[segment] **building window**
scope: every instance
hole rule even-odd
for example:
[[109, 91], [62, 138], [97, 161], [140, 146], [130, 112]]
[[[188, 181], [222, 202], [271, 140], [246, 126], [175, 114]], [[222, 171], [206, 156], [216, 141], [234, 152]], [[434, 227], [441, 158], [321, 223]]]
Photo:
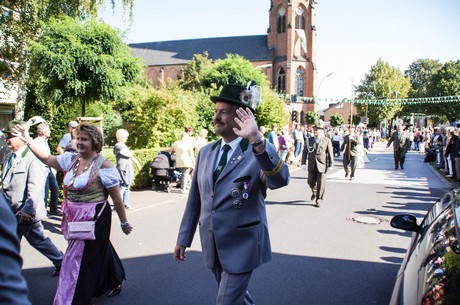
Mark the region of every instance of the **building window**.
[[285, 87], [285, 72], [283, 68], [281, 68], [278, 74], [278, 78], [277, 91], [279, 93], [284, 93], [286, 88]]
[[303, 70], [299, 67], [296, 72], [296, 93], [298, 97], [303, 97], [304, 95], [304, 89], [305, 79]]
[[277, 29], [277, 32], [280, 33], [285, 33], [286, 31], [286, 11], [284, 8], [280, 8], [278, 11]]
[[303, 8], [304, 7], [299, 6], [296, 10], [295, 25], [295, 29], [301, 29], [305, 30], [305, 26], [306, 20], [305, 12]]

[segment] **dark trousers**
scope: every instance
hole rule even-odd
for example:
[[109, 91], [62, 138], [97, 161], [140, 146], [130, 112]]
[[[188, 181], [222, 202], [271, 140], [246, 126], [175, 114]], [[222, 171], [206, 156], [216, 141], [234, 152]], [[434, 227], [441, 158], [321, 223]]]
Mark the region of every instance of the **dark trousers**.
[[[344, 153], [343, 158], [343, 165], [344, 169], [347, 174], [350, 173], [350, 178], [355, 177], [355, 172], [357, 165], [357, 157], [352, 155], [349, 157], [347, 153]], [[348, 166], [350, 163], [350, 168], [348, 168]]]
[[395, 169], [398, 169], [399, 167], [403, 168], [405, 160], [405, 154], [406, 154], [404, 150], [399, 149], [394, 151], [394, 159]]
[[55, 211], [58, 207], [59, 191], [59, 187], [56, 178], [54, 174], [50, 169], [49, 172], [46, 183], [45, 184], [45, 196], [44, 194], [45, 207], [48, 200], [48, 195], [50, 192], [50, 200], [49, 204], [50, 208], [50, 211]]
[[334, 156], [340, 156], [340, 142], [338, 141], [332, 141], [333, 148], [334, 154]]
[[308, 170], [308, 177], [307, 182], [311, 189], [313, 194], [315, 194], [316, 198], [317, 199], [321, 199], [322, 201], [324, 194], [325, 190], [326, 178], [326, 172], [323, 173], [318, 171], [316, 165], [312, 171]]

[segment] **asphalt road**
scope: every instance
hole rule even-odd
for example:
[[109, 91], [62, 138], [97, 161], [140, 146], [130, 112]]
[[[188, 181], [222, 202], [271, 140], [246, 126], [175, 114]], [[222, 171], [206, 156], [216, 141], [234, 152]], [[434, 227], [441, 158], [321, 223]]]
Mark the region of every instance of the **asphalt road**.
[[[268, 192], [267, 207], [273, 254], [273, 260], [254, 271], [250, 285], [250, 291], [257, 305], [370, 305], [383, 305], [389, 302], [396, 274], [410, 240], [410, 234], [390, 228], [389, 221], [397, 213], [412, 213], [420, 220], [436, 199], [451, 187], [431, 166], [423, 162], [423, 156], [411, 151], [408, 155], [404, 170], [393, 170], [392, 150], [386, 150], [383, 143], [377, 143], [376, 148], [368, 155], [371, 162], [357, 170], [354, 182], [345, 178], [340, 159], [336, 159], [333, 169], [328, 176], [325, 199], [322, 206], [318, 208], [309, 200], [311, 193], [306, 184], [306, 172], [298, 168], [292, 168], [290, 185], [285, 188]], [[128, 212], [129, 221], [135, 226], [131, 236], [125, 236], [118, 227], [119, 221], [115, 215], [112, 233], [112, 241], [124, 264], [127, 274], [122, 293], [114, 298], [102, 297], [94, 300], [93, 304], [114, 304], [195, 305], [214, 304], [216, 286], [212, 273], [202, 264], [198, 234], [188, 252], [187, 262], [176, 264], [172, 258], [178, 228], [187, 196], [173, 190], [171, 194], [146, 190], [132, 193], [132, 203], [137, 209]], [[49, 261], [23, 241], [24, 273], [29, 285], [31, 302], [38, 305], [51, 304], [58, 279], [49, 276], [53, 269]], [[60, 233], [59, 218], [45, 220], [46, 232], [62, 251], [66, 243]]]

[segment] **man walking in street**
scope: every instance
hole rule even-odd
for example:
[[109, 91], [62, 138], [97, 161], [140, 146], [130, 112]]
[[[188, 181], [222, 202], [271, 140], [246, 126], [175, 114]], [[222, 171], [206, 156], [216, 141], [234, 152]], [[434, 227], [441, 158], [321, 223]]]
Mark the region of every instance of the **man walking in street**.
[[265, 202], [267, 188], [276, 189], [287, 185], [290, 178], [288, 167], [278, 156], [275, 146], [265, 140], [258, 130], [254, 113], [259, 101], [252, 102], [258, 88], [254, 86], [247, 88], [234, 84], [223, 86], [220, 96], [212, 96], [211, 100], [216, 104], [213, 120], [216, 132], [222, 138], [201, 148], [198, 155], [190, 191], [180, 227], [176, 246], [174, 250], [174, 257], [177, 262], [185, 261], [185, 248], [190, 246], [199, 223], [199, 228], [204, 264], [212, 270], [218, 283], [216, 305], [232, 305], [255, 304], [247, 291], [253, 269], [271, 260], [271, 251]]
[[325, 192], [326, 174], [328, 167], [331, 167], [333, 163], [333, 149], [331, 140], [324, 135], [324, 127], [321, 120], [313, 127], [315, 139], [312, 146], [308, 152], [308, 177], [307, 181], [312, 191], [311, 200], [315, 200], [316, 206], [318, 207], [322, 204], [323, 198]]
[[[348, 134], [347, 131], [340, 149], [343, 153], [343, 166], [345, 171], [345, 175], [346, 179], [350, 174], [350, 180], [353, 180], [355, 176], [355, 172], [357, 165], [359, 138], [352, 126]], [[347, 166], [350, 165], [350, 168]]]
[[405, 155], [410, 146], [409, 145], [409, 140], [406, 132], [404, 132], [401, 124], [397, 124], [397, 129], [391, 136], [387, 144], [387, 149], [393, 142], [393, 149], [395, 169], [396, 171], [399, 167], [404, 170]]
[[18, 222], [17, 230], [19, 239], [25, 237], [29, 244], [51, 260], [55, 267], [55, 269], [52, 275], [56, 277], [59, 273], [63, 257], [63, 253], [59, 251], [49, 238], [44, 236], [43, 226], [41, 222], [42, 218], [46, 217], [46, 210], [44, 202], [44, 189], [46, 177], [42, 164], [34, 155], [26, 144], [18, 137], [12, 135], [12, 129], [16, 124], [27, 125], [22, 121], [11, 121], [8, 125], [8, 129], [3, 131], [7, 136], [6, 139], [7, 146], [13, 151], [7, 156], [6, 161], [2, 174], [2, 194], [17, 218]]

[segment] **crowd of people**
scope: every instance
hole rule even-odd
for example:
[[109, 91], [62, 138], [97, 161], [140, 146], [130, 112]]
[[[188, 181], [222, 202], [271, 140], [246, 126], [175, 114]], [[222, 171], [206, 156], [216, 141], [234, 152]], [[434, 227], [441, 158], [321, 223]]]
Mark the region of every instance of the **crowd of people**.
[[[273, 124], [271, 131], [267, 134], [268, 141], [276, 147], [281, 159], [289, 165], [293, 165], [306, 166], [306, 160], [305, 156], [308, 152], [308, 145], [311, 139], [315, 138], [314, 132], [315, 124], [305, 125], [294, 123], [292, 130], [286, 126], [279, 133], [277, 126]], [[355, 134], [359, 141], [359, 154], [360, 162], [364, 163], [366, 160], [366, 155], [373, 147], [374, 143], [380, 141], [381, 133], [378, 129], [362, 127], [352, 127], [354, 128], [325, 126], [320, 129], [324, 129], [324, 136], [332, 141], [333, 153], [334, 158], [342, 156], [345, 139], [350, 132], [350, 130]]]
[[418, 151], [421, 154], [425, 154], [425, 162], [434, 162], [437, 169], [447, 177], [455, 181], [460, 181], [460, 144], [458, 140], [460, 129], [452, 126], [444, 126], [432, 127], [430, 124], [428, 127], [416, 128], [408, 132], [410, 139], [413, 134], [413, 140], [411, 148]]

